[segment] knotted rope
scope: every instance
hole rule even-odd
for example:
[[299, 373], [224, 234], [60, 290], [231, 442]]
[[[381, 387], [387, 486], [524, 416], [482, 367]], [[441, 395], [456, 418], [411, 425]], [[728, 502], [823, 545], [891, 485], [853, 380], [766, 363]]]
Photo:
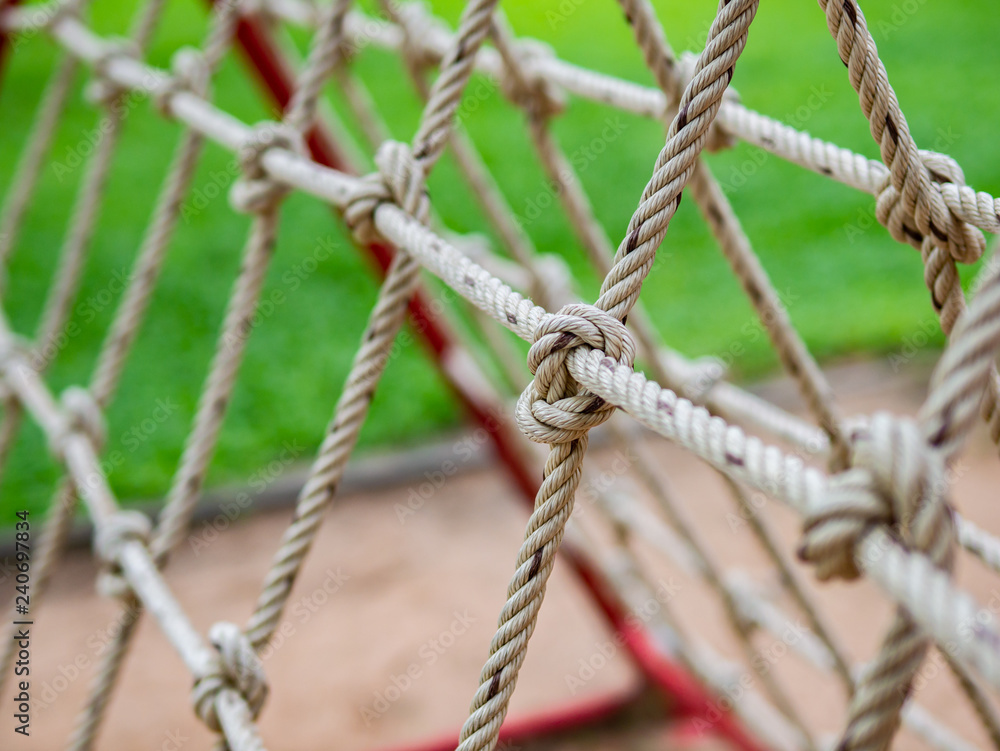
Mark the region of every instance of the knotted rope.
[[[541, 72], [545, 60], [554, 59], [555, 55], [550, 45], [534, 40], [520, 40], [508, 45], [499, 45], [498, 50], [507, 62], [500, 80], [500, 86], [505, 96], [512, 102], [527, 113], [532, 120], [544, 121], [561, 113], [566, 107], [566, 94]], [[511, 64], [510, 56], [516, 57], [516, 64]]]
[[211, 68], [205, 53], [195, 48], [185, 47], [176, 51], [171, 59], [171, 74], [154, 95], [154, 104], [162, 116], [166, 118], [174, 117], [170, 108], [170, 101], [174, 95], [180, 92], [189, 92], [201, 98], [207, 98], [209, 94], [209, 86], [211, 74]]
[[[915, 421], [877, 412], [867, 426], [853, 432], [851, 468], [830, 478], [822, 507], [806, 517], [800, 557], [814, 564], [819, 579], [840, 578], [853, 579], [861, 575], [856, 560], [860, 540], [877, 526], [887, 527], [905, 546], [925, 554], [940, 569], [951, 570], [956, 532], [946, 497], [948, 485], [942, 453], [931, 446]], [[849, 717], [840, 748], [878, 751], [887, 747], [899, 724], [899, 713], [931, 641], [909, 613], [900, 607], [874, 661], [865, 669], [849, 708]]]
[[138, 59], [140, 52], [139, 44], [130, 39], [119, 39], [110, 39], [108, 45], [95, 60], [92, 66], [93, 78], [87, 85], [85, 91], [85, 97], [90, 103], [107, 108], [124, 95], [130, 93], [128, 89], [115, 82], [108, 74], [108, 67], [116, 60], [123, 58]]
[[131, 510], [122, 510], [112, 515], [106, 524], [97, 527], [94, 538], [94, 550], [96, 556], [103, 564], [97, 583], [98, 590], [102, 595], [119, 599], [132, 599], [131, 586], [122, 573], [120, 559], [124, 546], [135, 541], [144, 545], [149, 541], [152, 529], [150, 519], [142, 512]]
[[[546, 469], [547, 493], [560, 499], [538, 496], [538, 513], [532, 518], [512, 588], [522, 600], [504, 608], [501, 631], [510, 641], [493, 640], [498, 649], [487, 665], [491, 685], [479, 692], [495, 704], [479, 717], [489, 727], [469, 742], [491, 744], [499, 725], [540, 604], [551, 560], [538, 546], [557, 548], [579, 473], [570, 461], [554, 461], [556, 455], [585, 446], [588, 429], [608, 418], [612, 400], [621, 405], [636, 395], [621, 387], [603, 391], [602, 385], [623, 383], [621, 373], [630, 371], [636, 348], [623, 326], [688, 177], [695, 194], [709, 197], [702, 210], [720, 212], [718, 201], [709, 191], [699, 192], [697, 152], [724, 135], [714, 118], [720, 84], [723, 101], [756, 4], [744, 3], [739, 9], [721, 10], [704, 54], [694, 66], [681, 59], [674, 74], [683, 90], [663, 153], [596, 305], [568, 306], [554, 316], [531, 309], [533, 328], [519, 316], [531, 303], [515, 296], [479, 269], [448, 279], [466, 285], [459, 290], [533, 341], [528, 364], [535, 378], [518, 401], [518, 423], [533, 439], [554, 444]], [[930, 285], [946, 331], [954, 330], [954, 341], [944, 356], [919, 424], [878, 414], [868, 427], [850, 435], [849, 467], [826, 483], [788, 481], [783, 493], [795, 497], [821, 486], [823, 502], [810, 513], [802, 551], [822, 576], [857, 576], [857, 552], [870, 531], [889, 526], [896, 540], [926, 556], [913, 555], [914, 566], [927, 559], [945, 571], [951, 562], [951, 517], [945, 497], [944, 464], [965, 437], [984, 384], [996, 391], [996, 375], [990, 364], [997, 345], [1000, 296], [997, 285], [965, 317], [954, 261], [973, 259], [981, 236], [962, 224], [957, 213], [950, 217], [952, 233], [941, 229], [940, 210], [964, 212], [944, 195], [970, 193], [956, 164], [941, 155], [919, 152], [899, 135], [893, 108], [888, 105], [881, 147], [907, 152], [908, 157], [885, 162], [890, 169], [876, 189], [879, 218], [896, 238], [902, 234], [923, 253]], [[363, 240], [390, 233], [390, 223], [426, 222], [428, 203], [424, 185], [424, 174], [440, 155], [453, 114], [492, 10], [489, 2], [475, 2], [468, 8], [411, 152], [402, 144], [387, 144], [377, 160], [378, 172], [359, 182], [349, 182], [347, 206], [356, 235]], [[332, 493], [384, 364], [381, 358], [399, 325], [416, 276], [417, 263], [405, 252], [393, 262], [356, 363], [304, 496], [311, 515]], [[209, 724], [218, 724], [214, 697], [226, 687], [241, 692], [256, 717], [266, 691], [262, 673], [252, 659], [252, 647], [259, 647], [278, 614], [315, 527], [298, 514], [269, 579], [270, 589], [261, 596], [269, 609], [253, 638], [243, 638], [236, 627], [227, 624], [228, 634], [214, 637], [220, 664], [201, 674], [197, 705]], [[900, 700], [886, 698], [890, 693], [902, 697], [927, 642], [902, 610], [884, 647], [859, 689], [843, 747], [881, 748], [894, 728]], [[270, 177], [261, 162], [270, 145], [249, 155], [245, 165], [243, 204], [246, 210], [269, 214], [268, 229], [255, 234], [231, 313], [252, 307], [273, 239], [273, 209], [286, 187]], [[112, 355], [106, 377], [96, 378], [93, 394], [65, 395], [59, 405], [59, 420], [41, 420], [58, 458], [73, 436], [76, 451], [101, 445], [100, 410], [117, 380], [120, 361]], [[778, 454], [772, 453], [767, 461], [753, 460], [719, 419], [711, 417], [704, 431], [686, 437], [703, 456], [711, 448], [714, 461], [745, 481], [774, 478]], [[544, 51], [533, 52], [516, 43], [522, 78], [508, 94], [533, 117], [547, 108], [545, 86], [558, 93], [549, 71], [555, 66]], [[300, 102], [316, 96], [323, 68], [337, 58], [345, 3], [338, 0], [318, 38], [325, 64], [312, 54]], [[199, 420], [180, 477], [190, 477], [196, 495], [218, 426], [218, 419]], [[206, 410], [224, 411], [239, 355], [218, 360], [202, 400]], [[808, 372], [806, 395], [836, 444], [839, 427], [835, 413], [825, 409], [823, 385]], [[46, 314], [47, 330], [62, 316], [83, 257], [74, 252], [51, 315]], [[6, 388], [9, 397], [27, 402], [44, 417], [51, 414], [33, 371], [30, 387]], [[655, 399], [644, 399], [631, 410], [658, 419], [683, 408], [661, 392]], [[145, 540], [138, 521], [132, 528], [111, 532], [110, 560], [116, 560], [126, 544]], [[175, 74], [161, 103], [168, 109], [171, 94], [186, 88], [196, 94], [200, 86], [195, 69], [187, 82], [176, 62]], [[106, 48], [99, 62], [99, 78], [128, 88], [110, 73], [116, 55]], [[852, 0], [842, 6], [860, 40], [867, 31]], [[580, 369], [593, 348], [605, 355], [596, 366], [602, 384]], [[638, 36], [654, 41], [642, 46], [656, 54], [656, 35], [632, 17]], [[433, 235], [409, 224], [412, 234], [404, 245], [417, 256], [413, 244]], [[748, 292], [762, 289], [758, 275], [739, 272]], [[780, 352], [791, 371], [804, 363], [798, 352]], [[301, 145], [281, 141], [272, 147], [301, 155]], [[161, 2], [153, 0], [144, 16], [146, 30]], [[120, 351], [133, 336], [131, 323], [122, 340], [108, 351]], [[730, 235], [739, 227], [724, 217], [712, 219], [712, 226], [730, 224]], [[930, 175], [926, 196], [916, 167]], [[929, 619], [947, 619], [954, 609], [942, 608]], [[307, 105], [298, 131], [308, 123], [313, 105]], [[445, 256], [445, 249], [436, 238], [430, 251]], [[983, 671], [996, 683], [997, 670], [992, 664]], [[159, 562], [165, 549], [153, 544], [154, 560]], [[891, 591], [913, 611], [913, 600]], [[84, 476], [76, 465], [70, 469], [76, 482]], [[384, 204], [404, 211], [378, 211]], [[842, 49], [853, 43], [837, 37]], [[489, 294], [466, 294], [489, 287]], [[432, 268], [434, 264], [421, 255], [420, 262]], [[913, 231], [925, 221], [930, 230]], [[771, 332], [780, 351], [782, 339]], [[867, 88], [858, 88], [864, 104]], [[158, 602], [161, 597], [147, 594], [149, 601]], [[852, 33], [845, 23], [842, 37]]]
[[[603, 401], [586, 394], [580, 395], [565, 366], [569, 352], [596, 340], [634, 359], [634, 346], [610, 320], [622, 324], [638, 298], [643, 280], [652, 267], [657, 248], [678, 205], [681, 192], [707, 139], [706, 133], [718, 111], [723, 94], [732, 77], [733, 65], [745, 46], [747, 30], [756, 13], [757, 0], [721, 1], [693, 80], [683, 94], [678, 114], [668, 130], [668, 140], [657, 160], [652, 178], [647, 185], [595, 305], [571, 309], [573, 315], [551, 317], [554, 324], [541, 323], [529, 354], [529, 367], [540, 372], [519, 401], [517, 415], [529, 438], [549, 436], [553, 439], [535, 504], [517, 560], [517, 570], [508, 587], [508, 595], [471, 710], [460, 737], [460, 751], [482, 751], [495, 745], [535, 623], [557, 550], [570, 515], [586, 448], [589, 425], [605, 421], [609, 413]], [[615, 363], [614, 353], [604, 361]]]
[[67, 418], [62, 430], [56, 434], [52, 442], [53, 453], [59, 457], [64, 456], [64, 444], [69, 435], [86, 435], [97, 454], [103, 449], [107, 439], [107, 426], [101, 409], [87, 389], [77, 386], [70, 386], [63, 392], [60, 400], [62, 409]]
[[358, 243], [371, 243], [378, 235], [375, 225], [375, 213], [381, 204], [394, 203], [422, 223], [427, 223], [430, 209], [423, 168], [415, 159], [409, 145], [395, 141], [386, 141], [379, 149], [375, 157], [377, 171], [362, 178], [351, 193], [344, 209], [344, 218]]
[[850, 81], [858, 94], [861, 107], [869, 122], [872, 136], [879, 145], [882, 159], [888, 169], [889, 182], [878, 195], [879, 217], [897, 240], [920, 248], [925, 238], [948, 253], [956, 262], [972, 263], [982, 255], [985, 245], [981, 232], [954, 214], [945, 202], [940, 189], [934, 183], [955, 182], [965, 184], [959, 173], [946, 169], [944, 174], [936, 170], [943, 165], [938, 159], [926, 164], [912, 137], [863, 14], [854, 0], [840, 2], [818, 1], [825, 12], [830, 32], [837, 41], [839, 55], [848, 69]]
[[629, 366], [634, 362], [636, 347], [634, 340], [620, 321], [592, 305], [567, 304], [555, 315], [544, 320], [536, 329], [533, 343], [528, 354], [528, 368], [535, 376], [518, 400], [515, 412], [518, 426], [524, 434], [533, 441], [555, 445], [571, 443], [585, 438], [590, 429], [604, 423], [616, 409], [601, 398], [582, 390], [567, 370], [566, 359], [572, 350], [583, 345], [602, 351], [619, 362]]
[[262, 155], [271, 148], [279, 148], [299, 154], [308, 154], [303, 136], [299, 130], [282, 122], [263, 122], [254, 126], [250, 135], [244, 142], [238, 153], [242, 175], [233, 185], [229, 193], [229, 204], [238, 212], [250, 214], [261, 214], [274, 209], [290, 189], [269, 177], [261, 164]]
[[218, 654], [212, 665], [212, 669], [199, 677], [192, 690], [192, 702], [198, 715], [211, 730], [221, 733], [222, 727], [216, 711], [216, 698], [221, 690], [228, 688], [234, 689], [244, 698], [253, 719], [257, 718], [265, 702], [268, 692], [268, 685], [261, 661], [244, 633], [236, 624], [220, 622], [213, 625], [209, 632], [209, 639]]

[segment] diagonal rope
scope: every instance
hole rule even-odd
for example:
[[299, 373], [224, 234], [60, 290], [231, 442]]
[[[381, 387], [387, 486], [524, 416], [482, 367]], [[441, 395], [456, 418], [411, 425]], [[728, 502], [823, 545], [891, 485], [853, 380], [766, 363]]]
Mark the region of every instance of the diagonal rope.
[[[970, 637], [961, 624], [978, 615], [975, 604], [949, 579], [956, 520], [958, 539], [989, 562], [995, 542], [950, 512], [942, 470], [959, 449], [976, 419], [984, 389], [996, 389], [995, 355], [1000, 341], [1000, 276], [992, 272], [967, 307], [955, 279], [955, 262], [975, 256], [978, 239], [962, 222], [969, 210], [960, 170], [942, 157], [915, 151], [886, 80], [869, 114], [888, 168], [855, 174], [859, 183], [878, 175], [879, 219], [921, 248], [934, 297], [951, 340], [935, 372], [928, 398], [917, 422], [878, 414], [851, 436], [844, 471], [828, 476], [738, 430], [632, 370], [634, 348], [621, 324], [631, 309], [687, 179], [696, 182], [698, 153], [711, 137], [715, 114], [740, 111], [720, 101], [756, 5], [741, 11], [720, 7], [731, 23], [710, 44], [682, 97], [663, 152], [595, 306], [570, 306], [555, 315], [536, 307], [422, 226], [427, 210], [422, 183], [450, 135], [440, 110], [422, 122], [412, 157], [393, 143], [380, 152], [379, 173], [357, 181], [300, 158], [288, 142], [258, 150], [255, 181], [243, 198], [274, 206], [287, 186], [300, 187], [344, 207], [358, 234], [376, 233], [402, 246], [390, 278], [406, 278], [423, 265], [496, 320], [535, 344], [528, 360], [536, 379], [519, 404], [519, 423], [537, 440], [554, 444], [543, 484], [494, 645], [514, 656], [506, 666], [483, 669], [499, 719], [472, 716], [489, 728], [463, 735], [469, 747], [491, 747], [524, 653], [554, 554], [565, 528], [589, 430], [618, 406], [713, 464], [736, 481], [772, 493], [807, 515], [802, 555], [816, 565], [820, 576], [869, 574], [900, 606], [896, 621], [862, 679], [851, 707], [842, 747], [881, 749], [895, 731], [906, 692], [932, 637], [942, 644], [955, 639], [954, 667], [975, 708], [995, 729], [994, 713], [973, 672], [1000, 686], [996, 624], [988, 617]], [[220, 655], [230, 655], [222, 673], [199, 662], [190, 648], [199, 639], [183, 623], [160, 586], [155, 564], [144, 546], [133, 540], [109, 557], [120, 564], [134, 593], [152, 607], [212, 701], [198, 701], [199, 715], [234, 739], [235, 728], [259, 712], [263, 686], [258, 677], [244, 684], [240, 664], [258, 676], [237, 629], [218, 633]], [[90, 412], [71, 398], [56, 406], [35, 373], [15, 367], [25, 359], [9, 335], [0, 336], [0, 372], [6, 389], [35, 416], [76, 481], [95, 466]], [[256, 132], [231, 119], [219, 118], [187, 91], [164, 92], [166, 109], [196, 130], [237, 148]], [[882, 81], [869, 50], [853, 56], [844, 50], [865, 47], [856, 6], [849, 0], [840, 11], [838, 42], [854, 79], [863, 68]], [[456, 49], [429, 98], [444, 110], [456, 107], [462, 92], [455, 71], [464, 69], [466, 81], [479, 56], [463, 47], [461, 27]], [[60, 20], [53, 32], [66, 46], [91, 45], [82, 56], [97, 63], [99, 49], [73, 20]], [[106, 488], [79, 487], [91, 511], [104, 527], [117, 504]], [[108, 80], [135, 74], [142, 64], [120, 57], [104, 61]], [[491, 19], [479, 4], [462, 16], [477, 35]], [[247, 702], [227, 711], [226, 697], [221, 685], [234, 685]], [[872, 85], [862, 72], [860, 87]]]
[[[551, 444], [536, 502], [516, 563], [517, 570], [508, 588], [508, 595], [472, 707], [461, 734], [459, 748], [463, 751], [490, 749], [495, 745], [537, 618], [547, 581], [573, 505], [589, 428], [611, 415], [603, 400], [579, 390], [565, 369], [565, 359], [580, 343], [598, 344], [630, 365], [636, 353], [627, 332], [617, 330], [637, 300], [644, 277], [651, 269], [657, 248], [679, 203], [680, 196], [732, 75], [732, 68], [746, 43], [746, 32], [756, 12], [757, 2], [745, 2], [721, 3], [696, 68], [696, 75], [682, 97], [679, 113], [670, 126], [667, 143], [656, 160], [653, 177], [646, 187], [593, 309], [567, 306], [550, 326], [540, 326], [534, 333], [529, 365], [537, 377], [519, 401], [519, 425], [534, 439]], [[582, 321], [597, 330], [588, 331]]]
[[[332, 500], [367, 413], [372, 394], [389, 360], [389, 354], [405, 316], [405, 309], [419, 279], [419, 264], [401, 251], [395, 257], [380, 290], [379, 295], [327, 432], [296, 505], [296, 512], [265, 579], [260, 597], [246, 629], [251, 642], [258, 650], [265, 645], [277, 626], [297, 575], [319, 528], [323, 513]], [[409, 183], [398, 188], [395, 196], [409, 213], [426, 216], [426, 208], [421, 208], [424, 181], [428, 172], [440, 156], [448, 139], [453, 117], [472, 72], [472, 60], [485, 35], [493, 4], [492, 0], [473, 0], [464, 10], [453, 49], [447, 56], [429, 94], [413, 144], [412, 153], [419, 167], [419, 173], [405, 176]], [[377, 206], [365, 206], [364, 210], [371, 213]]]

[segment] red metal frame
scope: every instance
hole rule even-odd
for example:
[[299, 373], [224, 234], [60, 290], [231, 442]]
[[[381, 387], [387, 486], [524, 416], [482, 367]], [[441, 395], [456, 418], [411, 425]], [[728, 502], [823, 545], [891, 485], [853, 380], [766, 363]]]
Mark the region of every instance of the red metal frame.
[[[0, 85], [3, 81], [3, 75], [5, 71], [5, 64], [10, 52], [11, 43], [10, 42], [10, 36], [0, 29]], [[0, 11], [17, 6], [21, 0], [7, 0], [6, 2], [0, 0]]]
[[[564, 544], [560, 551], [604, 614], [611, 628], [619, 634], [626, 650], [648, 684], [663, 693], [668, 706], [680, 720], [701, 720], [701, 727], [708, 727], [743, 751], [764, 751], [765, 747], [755, 739], [727, 712], [717, 718], [719, 703], [699, 682], [665, 654], [649, 631], [638, 624], [597, 567], [579, 552]], [[413, 325], [428, 347], [442, 373], [473, 418], [488, 430], [501, 460], [510, 473], [529, 507], [533, 507], [539, 484], [506, 425], [497, 426], [490, 405], [450, 376], [443, 364], [455, 344], [445, 325], [429, 314], [423, 297], [419, 294], [410, 302], [410, 313]], [[275, 104], [284, 111], [291, 97], [294, 75], [265, 27], [256, 19], [244, 18], [236, 29], [239, 45], [252, 71]], [[595, 712], [569, 709], [553, 713], [546, 717], [524, 725], [512, 720], [506, 722], [501, 737], [513, 741], [512, 735], [526, 737], [521, 731], [532, 733], [593, 719]], [[349, 172], [350, 168], [328, 133], [318, 126], [308, 136], [307, 141], [313, 160], [328, 167]], [[384, 244], [372, 243], [365, 247], [384, 275], [395, 252]], [[410, 751], [430, 751], [442, 746], [430, 743], [412, 746]]]
[[[765, 747], [748, 734], [728, 713], [716, 718], [718, 704], [709, 692], [658, 647], [652, 634], [634, 618], [600, 571], [589, 559], [565, 543], [559, 552], [577, 575], [604, 615], [610, 627], [618, 633], [623, 645], [648, 685], [662, 693], [667, 707], [680, 720], [700, 720], [718, 736], [726, 739], [742, 751], [764, 751]], [[454, 339], [443, 323], [430, 314], [424, 297], [418, 293], [410, 303], [411, 322], [431, 353], [444, 376], [474, 420], [487, 429], [499, 456], [530, 508], [533, 504], [539, 484], [535, 473], [520, 450], [510, 427], [494, 420], [495, 406], [449, 375], [443, 364], [455, 347]], [[266, 28], [255, 19], [245, 18], [239, 24], [237, 34], [241, 49], [264, 90], [279, 108], [285, 109], [290, 98], [294, 77]], [[599, 720], [621, 709], [624, 698], [612, 697], [580, 704], [528, 719], [509, 718], [501, 732], [501, 740], [535, 737]], [[322, 128], [316, 128], [306, 139], [313, 158], [317, 163], [349, 172], [344, 159], [330, 136]], [[365, 247], [384, 275], [394, 251], [382, 244], [374, 243]], [[423, 751], [453, 748], [456, 736], [411, 747]], [[0, 82], [4, 68], [4, 59], [10, 45], [6, 35], [0, 32]]]

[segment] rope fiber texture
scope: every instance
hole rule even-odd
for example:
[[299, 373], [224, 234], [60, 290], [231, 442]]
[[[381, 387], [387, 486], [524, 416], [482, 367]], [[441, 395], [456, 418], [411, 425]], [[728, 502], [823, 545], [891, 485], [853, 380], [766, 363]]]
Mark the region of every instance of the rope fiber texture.
[[[79, 67], [91, 69], [90, 101], [111, 112], [111, 128], [87, 162], [34, 340], [18, 338], [0, 307], [0, 470], [5, 466], [25, 414], [39, 425], [64, 475], [54, 493], [35, 565], [33, 609], [43, 597], [79, 502], [93, 518], [101, 591], [119, 600], [127, 619], [99, 665], [69, 746], [74, 751], [92, 750], [141, 612], [154, 618], [193, 675], [193, 711], [232, 751], [264, 751], [255, 723], [269, 692], [260, 654], [278, 627], [296, 580], [339, 485], [425, 269], [471, 305], [482, 337], [509, 352], [490, 318], [528, 342], [529, 383], [506, 363], [506, 381], [492, 393], [499, 400], [518, 393], [512, 413], [523, 437], [549, 447], [534, 505], [458, 747], [462, 751], [495, 748], [563, 538], [584, 535], [571, 519], [591, 430], [606, 423], [615, 443], [627, 448], [631, 435], [616, 424], [618, 411], [701, 458], [724, 477], [737, 509], [748, 509], [748, 491], [762, 491], [794, 508], [804, 519], [798, 555], [822, 579], [870, 577], [896, 605], [895, 617], [872, 660], [854, 667], [801, 586], [766, 520], [750, 513], [752, 533], [780, 574], [781, 586], [811, 627], [797, 651], [841, 680], [850, 698], [837, 749], [886, 750], [902, 723], [939, 749], [966, 749], [967, 745], [910, 696], [929, 647], [937, 643], [991, 740], [1000, 748], [1000, 723], [991, 692], [1000, 689], [1000, 625], [954, 581], [952, 570], [962, 549], [1000, 574], [1000, 541], [954, 509], [948, 471], [979, 418], [1000, 445], [1000, 264], [987, 263], [968, 301], [956, 269], [983, 256], [986, 232], [1000, 232], [999, 200], [967, 186], [961, 167], [947, 155], [921, 150], [913, 139], [857, 0], [818, 1], [880, 153], [875, 162], [747, 109], [731, 86], [759, 1], [721, 0], [701, 52], [676, 56], [649, 0], [618, 0], [657, 88], [650, 88], [565, 63], [541, 42], [517, 38], [494, 0], [468, 0], [454, 33], [419, 4], [382, 3], [383, 20], [374, 25], [347, 0], [255, 0], [218, 3], [203, 48], [177, 50], [168, 73], [146, 65], [142, 56], [160, 21], [163, 0], [144, 0], [128, 42], [101, 38], [86, 25], [84, 1], [55, 0], [36, 14], [0, 8], [0, 33], [46, 33], [63, 49], [0, 213], [0, 273], [5, 273]], [[220, 435], [279, 231], [280, 204], [295, 189], [338, 207], [357, 244], [388, 243], [396, 248], [332, 416], [247, 625], [218, 622], [202, 637], [172, 594], [161, 572], [188, 529]], [[920, 413], [913, 419], [883, 412], [845, 420], [822, 371], [805, 346], [702, 153], [730, 147], [740, 139], [875, 196], [877, 219], [894, 239], [920, 250], [932, 304], [948, 339]], [[146, 313], [206, 140], [237, 153], [242, 174], [228, 194], [233, 209], [252, 216], [243, 256], [183, 452], [157, 523], [121, 508], [100, 468], [105, 418]], [[729, 384], [714, 362], [691, 362], [665, 345], [638, 298], [687, 188], [815, 420], [812, 425]], [[46, 384], [43, 351], [71, 317], [123, 125], [113, 102], [140, 87], [151, 94], [155, 110], [184, 129], [89, 384], [55, 395]], [[566, 265], [536, 250], [459, 119], [463, 96], [477, 71], [497, 79], [499, 92], [523, 113], [530, 142], [602, 285], [593, 305], [577, 301]], [[755, 632], [780, 629], [790, 616], [737, 573], [720, 567], [648, 457], [638, 454], [636, 475], [658, 502], [659, 516], [606, 492], [598, 500], [629, 576], [610, 579], [624, 603], [649, 582], [632, 540], [648, 539], [717, 594], [748, 663], [756, 666]], [[667, 136], [617, 248], [596, 218], [583, 184], [550, 127], [572, 94], [664, 122]], [[210, 84], [242, 19], [254, 14], [316, 29], [281, 120], [249, 126], [211, 104]], [[410, 143], [391, 140], [371, 96], [351, 68], [352, 58], [367, 44], [399, 52], [424, 109]], [[448, 231], [432, 210], [426, 180], [448, 149], [509, 258]], [[763, 694], [748, 692], [732, 711], [774, 748], [822, 747], [777, 677], [758, 670]], [[333, 79], [374, 148], [374, 171], [358, 178], [312, 160], [306, 141], [323, 127], [346, 128], [320, 105]], [[677, 660], [721, 695], [731, 678], [665, 606], [659, 625], [682, 645]], [[486, 372], [489, 358], [471, 346], [469, 361]], [[13, 640], [5, 638], [0, 664], [6, 677]], [[791, 451], [765, 442], [742, 425], [792, 446]]]

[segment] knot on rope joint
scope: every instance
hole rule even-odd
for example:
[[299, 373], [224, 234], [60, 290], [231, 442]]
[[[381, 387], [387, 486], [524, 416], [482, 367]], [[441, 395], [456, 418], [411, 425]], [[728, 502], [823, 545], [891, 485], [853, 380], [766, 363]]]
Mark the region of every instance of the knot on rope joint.
[[383, 203], [393, 203], [422, 223], [427, 223], [430, 210], [429, 197], [426, 190], [424, 169], [408, 145], [397, 141], [386, 141], [379, 148], [375, 156], [376, 171], [360, 179], [348, 199], [344, 211], [344, 218], [358, 242], [363, 244], [372, 242], [378, 235], [375, 223], [375, 213]]
[[123, 510], [116, 513], [98, 526], [94, 536], [94, 549], [96, 557], [102, 562], [102, 568], [97, 583], [98, 590], [102, 595], [121, 599], [131, 595], [131, 586], [123, 575], [120, 560], [124, 547], [129, 543], [138, 542], [144, 545], [148, 543], [151, 533], [152, 526], [148, 517], [140, 511], [130, 510]]
[[239, 149], [238, 154], [242, 175], [234, 184], [229, 193], [229, 201], [234, 210], [244, 213], [260, 213], [272, 209], [288, 191], [287, 187], [278, 183], [269, 177], [262, 164], [264, 153], [273, 148], [279, 148], [303, 155], [308, 153], [304, 138], [299, 131], [286, 123], [276, 122], [262, 122], [253, 126], [250, 134]]
[[137, 60], [140, 56], [139, 46], [132, 40], [124, 38], [108, 38], [103, 49], [92, 63], [93, 80], [89, 81], [84, 91], [85, 98], [89, 103], [107, 108], [116, 103], [120, 98], [136, 95], [128, 89], [111, 80], [109, 73], [109, 67], [116, 60], [123, 58]]
[[170, 105], [170, 100], [176, 93], [188, 92], [205, 99], [209, 92], [210, 71], [208, 63], [202, 51], [192, 47], [182, 47], [175, 52], [171, 59], [171, 74], [154, 96], [154, 103], [158, 111], [166, 118], [174, 117]]
[[806, 515], [802, 542], [798, 551], [800, 559], [815, 564], [817, 577], [824, 580], [836, 577], [853, 580], [861, 574], [856, 558], [856, 546], [873, 527], [882, 526], [905, 547], [925, 553], [937, 566], [948, 569], [951, 564], [955, 528], [947, 499], [948, 479], [943, 458], [929, 443], [914, 420], [881, 412], [872, 416], [867, 426], [856, 429], [851, 437], [850, 468], [830, 478], [820, 504]]
[[507, 98], [529, 114], [532, 119], [545, 120], [555, 116], [564, 111], [567, 104], [565, 93], [542, 72], [541, 67], [545, 60], [554, 58], [555, 54], [551, 46], [537, 40], [524, 39], [512, 43], [513, 53], [518, 59], [518, 68], [507, 67], [500, 79], [501, 90]]
[[63, 391], [60, 398], [60, 405], [64, 415], [63, 427], [52, 439], [53, 454], [63, 457], [66, 439], [73, 434], [87, 436], [96, 454], [101, 452], [107, 440], [107, 429], [103, 412], [87, 389], [77, 386], [72, 386]]
[[519, 428], [533, 441], [552, 444], [570, 443], [585, 436], [589, 430], [608, 420], [616, 408], [597, 395], [584, 391], [568, 371], [568, 357], [579, 347], [600, 350], [618, 363], [633, 365], [637, 346], [624, 324], [612, 315], [592, 305], [575, 303], [564, 306], [557, 314], [546, 317], [534, 331], [534, 342], [528, 352], [528, 366], [535, 377], [518, 399], [516, 417]]
[[921, 249], [925, 240], [929, 239], [944, 248], [956, 262], [970, 264], [978, 260], [986, 248], [982, 232], [954, 214], [945, 203], [939, 185], [950, 183], [960, 186], [966, 185], [963, 170], [952, 157], [937, 152], [921, 150], [909, 158], [905, 166], [902, 189], [897, 189], [893, 183], [896, 165], [891, 165], [876, 192], [876, 217], [896, 241]]
[[246, 702], [252, 717], [257, 718], [266, 700], [269, 689], [262, 663], [244, 632], [233, 623], [219, 622], [212, 626], [209, 632], [209, 639], [217, 653], [208, 671], [198, 678], [192, 690], [192, 700], [197, 714], [209, 728], [217, 732], [221, 731], [221, 725], [216, 709], [216, 698], [223, 689], [232, 689], [241, 695]]

